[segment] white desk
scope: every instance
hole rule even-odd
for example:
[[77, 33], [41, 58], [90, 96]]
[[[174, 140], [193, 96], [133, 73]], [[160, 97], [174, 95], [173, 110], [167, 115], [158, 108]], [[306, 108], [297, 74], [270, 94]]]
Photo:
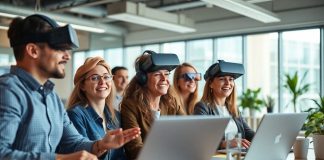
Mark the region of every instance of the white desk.
[[[313, 145], [310, 145], [311, 148], [309, 148], [308, 153], [307, 160], [315, 160], [315, 156], [314, 152]], [[224, 155], [217, 155], [217, 157], [212, 157], [212, 159], [210, 160], [226, 160], [226, 156]], [[295, 159], [294, 154], [292, 151], [291, 153], [289, 153], [286, 160], [298, 160], [300, 159]]]

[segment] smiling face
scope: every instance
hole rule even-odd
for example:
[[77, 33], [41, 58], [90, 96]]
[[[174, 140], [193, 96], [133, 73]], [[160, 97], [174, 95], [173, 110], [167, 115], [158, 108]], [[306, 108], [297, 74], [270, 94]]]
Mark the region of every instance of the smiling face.
[[70, 51], [66, 50], [56, 50], [51, 48], [46, 44], [40, 46], [39, 49], [40, 53], [37, 62], [38, 67], [41, 74], [42, 75], [47, 78], [64, 78], [65, 76], [65, 67], [66, 63], [70, 60], [71, 56], [70, 55]]
[[212, 89], [214, 97], [218, 99], [225, 99], [233, 92], [234, 84], [235, 86], [234, 79], [234, 78], [230, 76], [222, 76], [220, 77], [215, 77], [209, 87]]
[[170, 83], [168, 77], [169, 79], [170, 72], [167, 70], [159, 70], [154, 72], [148, 73], [147, 74], [148, 79], [147, 83], [148, 91], [152, 97], [158, 97], [167, 94], [168, 88], [169, 90]]
[[84, 92], [86, 96], [89, 100], [103, 100], [107, 98], [111, 91], [112, 87], [112, 77], [111, 75], [105, 67], [101, 65], [97, 65], [95, 68], [86, 74], [86, 78], [83, 84], [82, 89]]
[[179, 75], [181, 76], [178, 79], [178, 86], [180, 90], [181, 93], [183, 94], [187, 94], [194, 93], [195, 89], [196, 91], [197, 85], [197, 81], [193, 80], [195, 79], [190, 80], [183, 77], [183, 74], [188, 73], [196, 73], [196, 72], [192, 67], [187, 66], [183, 67], [182, 67]]

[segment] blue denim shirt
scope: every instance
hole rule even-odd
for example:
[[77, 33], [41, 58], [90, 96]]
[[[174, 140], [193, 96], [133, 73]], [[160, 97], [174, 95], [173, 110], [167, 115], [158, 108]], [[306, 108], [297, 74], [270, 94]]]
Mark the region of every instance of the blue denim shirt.
[[[73, 123], [79, 132], [81, 134], [86, 137], [87, 137], [91, 140], [98, 140], [102, 139], [105, 135], [105, 133], [104, 129], [102, 125], [103, 120], [96, 112], [91, 106], [84, 107], [79, 105], [78, 105], [67, 111], [70, 118]], [[112, 130], [120, 128], [120, 113], [116, 111], [115, 114], [116, 116], [114, 120], [112, 119], [111, 114], [107, 108], [106, 106], [104, 109], [104, 114], [107, 122], [106, 126], [108, 130]], [[124, 151], [124, 150], [123, 146], [122, 148], [109, 150], [106, 154], [100, 157], [100, 159], [109, 160], [125, 160], [126, 158]]]
[[47, 81], [44, 85], [39, 84], [29, 73], [22, 69], [15, 66], [12, 66], [9, 74], [7, 74], [0, 76], [0, 159], [19, 159], [23, 160], [36, 159], [55, 159], [55, 154], [56, 148], [60, 145], [63, 147], [64, 153], [69, 153], [80, 150], [84, 150], [91, 151], [94, 142], [88, 140], [81, 135], [80, 135], [71, 122], [58, 95], [53, 91], [54, 85], [51, 81]]

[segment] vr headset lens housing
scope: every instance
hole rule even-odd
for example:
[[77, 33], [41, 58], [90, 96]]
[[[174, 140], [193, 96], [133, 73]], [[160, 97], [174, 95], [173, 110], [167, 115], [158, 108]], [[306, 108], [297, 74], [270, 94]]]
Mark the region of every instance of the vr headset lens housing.
[[201, 73], [184, 73], [181, 77], [182, 79], [183, 77], [185, 81], [193, 81], [191, 80], [200, 81], [201, 79]]
[[56, 28], [52, 30], [48, 33], [48, 37], [47, 42], [49, 45], [51, 47], [55, 49], [75, 49], [79, 47], [79, 44], [76, 32], [72, 27], [71, 25], [67, 25], [63, 27]]
[[[76, 32], [72, 27], [71, 25], [67, 25], [63, 27], [59, 27], [54, 20], [42, 15], [36, 15], [37, 16], [42, 17], [43, 21], [44, 19], [51, 25], [53, 29], [48, 31], [49, 32], [41, 33], [37, 33], [27, 34], [20, 38], [21, 39], [10, 40], [10, 43], [11, 47], [14, 47], [22, 45], [29, 43], [37, 43], [44, 42], [48, 43], [49, 46], [54, 49], [62, 49], [66, 50], [75, 49], [79, 47], [79, 43]], [[35, 16], [35, 15], [33, 15], [29, 17]]]
[[167, 54], [163, 53], [159, 54], [153, 53], [155, 54], [150, 54], [150, 58], [149, 58], [145, 61], [138, 67], [136, 69], [137, 73], [140, 70], [146, 72], [153, 72], [159, 70], [166, 70], [171, 71], [177, 67], [180, 63], [178, 58], [176, 54]]
[[244, 67], [242, 64], [236, 63], [226, 62], [222, 60], [219, 60], [219, 63], [218, 63], [208, 70], [206, 72], [205, 77], [204, 75], [205, 80], [210, 77], [230, 76], [231, 76], [235, 79], [239, 78], [241, 76], [245, 73]]

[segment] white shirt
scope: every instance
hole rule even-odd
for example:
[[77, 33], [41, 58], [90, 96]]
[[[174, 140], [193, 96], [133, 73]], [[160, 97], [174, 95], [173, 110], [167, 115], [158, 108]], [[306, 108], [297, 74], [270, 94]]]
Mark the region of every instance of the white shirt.
[[159, 119], [160, 115], [160, 110], [157, 111], [151, 110], [152, 114], [154, 119]]
[[229, 133], [237, 134], [238, 133], [238, 129], [236, 124], [232, 117], [225, 106], [216, 106], [217, 111], [218, 110], [220, 118], [221, 117], [229, 117], [231, 118], [228, 125], [225, 130], [225, 136], [228, 132]]

